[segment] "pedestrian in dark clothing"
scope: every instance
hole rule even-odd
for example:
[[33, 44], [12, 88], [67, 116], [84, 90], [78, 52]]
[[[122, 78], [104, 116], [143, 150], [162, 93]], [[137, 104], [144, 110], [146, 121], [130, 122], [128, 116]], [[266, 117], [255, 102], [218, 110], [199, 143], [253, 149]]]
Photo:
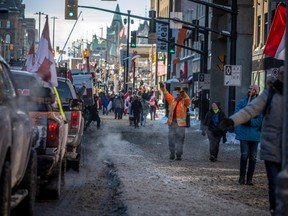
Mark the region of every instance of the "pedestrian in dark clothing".
[[283, 122], [283, 105], [284, 101], [283, 94], [283, 86], [284, 66], [280, 67], [278, 72], [277, 79], [274, 81], [268, 80], [268, 89], [265, 89], [261, 94], [245, 107], [238, 112], [229, 117], [221, 122], [221, 126], [222, 130], [240, 125], [247, 122], [251, 119], [262, 113], [263, 113], [263, 120], [261, 130], [260, 147], [260, 159], [264, 160], [268, 180], [270, 209], [271, 215], [283, 215], [280, 212], [275, 214], [276, 207], [276, 183], [277, 177], [281, 171], [282, 160], [282, 144]]
[[174, 160], [175, 158], [175, 152], [176, 154], [176, 160], [182, 160], [183, 149], [185, 137], [186, 119], [187, 113], [187, 109], [190, 104], [190, 99], [188, 95], [187, 95], [185, 91], [183, 91], [181, 87], [177, 87], [177, 94], [175, 99], [167, 90], [163, 82], [159, 82], [160, 87], [163, 94], [169, 105], [169, 108], [168, 119], [167, 123], [169, 127], [168, 141], [170, 153], [170, 160]]
[[[252, 181], [256, 163], [258, 144], [260, 140], [260, 128], [262, 124], [263, 115], [260, 114], [247, 122], [238, 126], [235, 131], [236, 136], [235, 138], [240, 141], [240, 149], [241, 153], [240, 164], [240, 169], [239, 184], [241, 185], [245, 184], [245, 178], [246, 176], [246, 185], [253, 185], [253, 181]], [[236, 106], [235, 113], [236, 113], [245, 107], [258, 96], [259, 92], [259, 86], [255, 85], [251, 85], [249, 88], [247, 97], [243, 99], [239, 100]], [[248, 163], [247, 177], [246, 173], [247, 161]]]
[[210, 158], [208, 159], [212, 162], [218, 161], [217, 160], [217, 159], [219, 151], [219, 146], [222, 136], [223, 138], [223, 143], [227, 142], [226, 141], [226, 135], [219, 127], [219, 123], [225, 118], [225, 114], [224, 113], [221, 109], [219, 105], [219, 103], [215, 102], [213, 103], [212, 104], [212, 108], [207, 112], [203, 123], [204, 129], [208, 137], [209, 143]]
[[100, 128], [100, 125], [101, 121], [99, 115], [98, 109], [98, 105], [97, 100], [98, 102], [98, 97], [96, 96], [94, 97], [95, 103], [92, 105], [88, 106], [88, 110], [90, 114], [88, 119], [84, 128], [86, 129], [84, 130], [86, 130], [88, 126], [89, 126], [92, 121], [96, 121], [97, 123], [97, 128]]
[[134, 120], [134, 124], [135, 128], [138, 128], [139, 126], [140, 118], [140, 114], [142, 110], [142, 106], [140, 100], [139, 102], [138, 96], [135, 95], [133, 99], [132, 106], [131, 104], [131, 109], [133, 114]]
[[101, 102], [102, 101], [103, 110], [101, 111], [103, 111], [103, 115], [106, 115], [104, 114], [108, 115], [108, 107], [109, 101], [105, 94], [103, 94], [102, 98]]

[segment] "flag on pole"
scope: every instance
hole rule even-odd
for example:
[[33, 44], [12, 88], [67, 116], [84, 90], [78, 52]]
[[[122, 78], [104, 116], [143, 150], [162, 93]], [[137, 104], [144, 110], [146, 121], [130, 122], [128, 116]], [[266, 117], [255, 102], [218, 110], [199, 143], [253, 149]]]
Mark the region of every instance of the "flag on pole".
[[35, 45], [33, 40], [33, 43], [32, 43], [27, 56], [25, 66], [21, 69], [27, 71], [32, 71], [35, 64]]
[[125, 37], [125, 27], [124, 27], [120, 30], [119, 35], [120, 39]]
[[127, 91], [124, 96], [124, 113], [127, 114], [128, 112], [128, 105], [130, 98], [130, 91]]
[[[56, 65], [54, 59], [52, 51], [52, 48], [50, 40], [49, 31], [48, 19], [48, 15], [46, 15], [46, 20], [42, 34], [39, 43], [38, 48], [36, 52], [35, 59], [35, 64], [30, 67], [30, 64], [27, 68], [27, 71], [34, 73], [38, 73], [36, 74], [41, 77], [44, 81], [48, 83], [50, 87], [54, 87], [58, 85], [56, 69]], [[30, 63], [26, 61], [26, 65]]]
[[276, 9], [275, 15], [273, 20], [267, 40], [264, 48], [263, 53], [274, 58], [281, 60], [285, 60], [285, 47], [286, 17], [286, 9], [283, 5], [278, 5]]

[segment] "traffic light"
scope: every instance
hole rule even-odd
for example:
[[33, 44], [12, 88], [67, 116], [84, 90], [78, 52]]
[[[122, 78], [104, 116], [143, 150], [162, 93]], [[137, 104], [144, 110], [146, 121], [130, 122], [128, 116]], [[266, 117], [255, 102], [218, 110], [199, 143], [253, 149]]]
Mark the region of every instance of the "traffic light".
[[175, 37], [171, 37], [173, 38], [170, 38], [169, 43], [169, 53], [171, 54], [175, 54]]
[[130, 44], [131, 48], [136, 48], [136, 31], [131, 31], [131, 40]]
[[83, 58], [88, 58], [89, 56], [89, 52], [87, 48], [86, 47], [83, 51]]
[[65, 0], [65, 19], [68, 20], [77, 20], [78, 14], [78, 0]]
[[226, 63], [226, 55], [220, 55], [217, 57], [220, 62], [221, 63], [217, 64], [218, 69], [222, 71], [224, 71], [224, 66]]

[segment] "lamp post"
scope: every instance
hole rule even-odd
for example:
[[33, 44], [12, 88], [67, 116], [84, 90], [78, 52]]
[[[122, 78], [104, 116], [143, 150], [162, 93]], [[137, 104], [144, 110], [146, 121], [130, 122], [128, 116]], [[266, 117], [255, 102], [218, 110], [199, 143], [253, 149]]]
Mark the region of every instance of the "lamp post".
[[59, 18], [54, 16], [50, 18], [53, 19], [53, 33], [52, 46], [55, 51], [54, 40], [55, 42], [55, 19], [57, 19]]
[[38, 39], [40, 42], [40, 33], [41, 29], [40, 31], [41, 25], [41, 15], [48, 15], [44, 13], [39, 11], [39, 12], [34, 13], [34, 15], [39, 15], [39, 28], [38, 32], [39, 30], [38, 35]]
[[131, 22], [130, 15], [131, 11], [129, 10], [127, 11], [128, 15], [128, 20], [124, 19], [124, 24], [126, 24], [126, 20], [128, 25], [127, 32], [127, 42], [126, 47], [127, 45], [126, 50], [128, 59], [127, 57], [126, 62], [125, 69], [124, 80], [125, 88], [125, 92], [127, 92], [128, 75], [129, 69], [129, 47], [130, 31], [130, 20], [132, 25], [133, 23], [133, 19]]
[[131, 61], [133, 61], [133, 88], [135, 88], [135, 79], [136, 65], [136, 59], [140, 57], [140, 55], [135, 55], [132, 59], [131, 57]]

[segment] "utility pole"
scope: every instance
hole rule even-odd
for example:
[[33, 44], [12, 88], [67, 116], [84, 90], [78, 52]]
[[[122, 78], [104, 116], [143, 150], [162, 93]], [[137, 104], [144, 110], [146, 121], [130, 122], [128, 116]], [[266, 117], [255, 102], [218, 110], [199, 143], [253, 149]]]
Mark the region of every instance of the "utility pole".
[[128, 21], [127, 36], [127, 42], [126, 47], [127, 45], [126, 49], [127, 55], [126, 61], [125, 74], [124, 78], [125, 77], [124, 83], [125, 87], [125, 91], [126, 93], [128, 89], [127, 88], [128, 82], [129, 66], [129, 47], [130, 31], [130, 15], [131, 11], [129, 10], [127, 11], [128, 15], [128, 18], [127, 23]]
[[38, 41], [40, 41], [40, 38], [41, 34], [40, 36], [41, 28], [41, 15], [48, 15], [44, 13], [39, 11], [39, 12], [34, 13], [34, 15], [39, 15], [39, 28], [38, 32], [39, 30], [38, 35]]

